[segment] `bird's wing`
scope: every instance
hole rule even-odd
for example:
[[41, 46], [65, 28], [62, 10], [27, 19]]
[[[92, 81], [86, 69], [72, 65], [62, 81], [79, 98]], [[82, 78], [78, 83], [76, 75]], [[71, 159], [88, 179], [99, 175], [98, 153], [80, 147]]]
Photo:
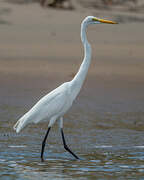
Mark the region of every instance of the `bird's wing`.
[[32, 123], [37, 123], [45, 119], [50, 120], [51, 118], [55, 118], [56, 119], [65, 113], [69, 108], [72, 104], [70, 100], [69, 102], [69, 84], [68, 82], [63, 84], [48, 94], [41, 99], [25, 114], [20, 118], [14, 126], [14, 130], [15, 129], [17, 133], [21, 131], [27, 124]]
[[68, 85], [69, 84], [65, 83], [63, 84], [45, 96], [39, 101], [24, 115], [27, 120], [27, 121], [36, 123], [40, 121], [45, 119], [49, 119], [53, 116], [59, 116], [59, 115], [63, 109], [63, 107], [67, 104], [68, 96]]

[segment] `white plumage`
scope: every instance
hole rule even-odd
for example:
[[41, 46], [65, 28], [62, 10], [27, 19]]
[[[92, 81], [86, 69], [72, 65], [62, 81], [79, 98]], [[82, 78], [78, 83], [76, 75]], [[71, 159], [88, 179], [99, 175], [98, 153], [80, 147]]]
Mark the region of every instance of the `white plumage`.
[[87, 16], [83, 21], [81, 25], [81, 39], [84, 46], [84, 59], [81, 65], [79, 70], [73, 79], [69, 82], [67, 82], [63, 84], [54, 90], [52, 91], [41, 99], [24, 115], [20, 118], [14, 126], [14, 128], [18, 134], [27, 124], [32, 123], [37, 123], [44, 120], [48, 120], [49, 121], [48, 130], [42, 144], [41, 158], [43, 162], [43, 155], [45, 144], [49, 131], [51, 127], [55, 122], [58, 118], [60, 121], [60, 126], [63, 140], [64, 148], [71, 153], [74, 157], [78, 159], [78, 157], [70, 150], [66, 144], [64, 137], [63, 128], [63, 116], [72, 105], [72, 104], [74, 100], [77, 96], [82, 86], [84, 81], [87, 74], [91, 59], [91, 47], [87, 40], [86, 33], [86, 27], [90, 24], [107, 23], [112, 24], [116, 24], [115, 22], [101, 19], [91, 16]]
[[63, 116], [67, 110], [71, 107], [72, 103], [72, 100], [70, 95], [70, 91], [69, 82], [66, 82], [42, 98], [23, 116], [21, 117], [15, 125], [14, 128], [15, 129], [17, 133], [19, 133], [21, 129], [25, 127], [28, 123], [37, 123], [44, 120], [50, 120], [49, 125], [50, 126], [52, 126], [56, 119], [59, 117]]

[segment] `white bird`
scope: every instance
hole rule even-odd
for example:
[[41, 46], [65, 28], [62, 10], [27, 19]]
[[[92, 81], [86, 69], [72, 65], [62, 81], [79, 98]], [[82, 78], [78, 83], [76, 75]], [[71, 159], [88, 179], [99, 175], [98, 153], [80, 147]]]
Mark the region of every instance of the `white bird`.
[[84, 58], [82, 63], [77, 73], [74, 78], [70, 81], [64, 83], [46, 95], [42, 98], [25, 114], [20, 118], [14, 126], [14, 131], [15, 129], [18, 134], [27, 124], [32, 123], [38, 123], [41, 121], [45, 120], [49, 120], [48, 129], [42, 143], [41, 154], [41, 161], [44, 161], [43, 156], [46, 140], [48, 136], [50, 130], [54, 123], [58, 120], [60, 121], [60, 127], [63, 143], [65, 149], [70, 153], [77, 159], [79, 159], [77, 155], [76, 155], [70, 150], [65, 141], [63, 129], [63, 117], [65, 113], [69, 110], [80, 91], [88, 71], [89, 66], [91, 61], [91, 47], [87, 39], [86, 33], [86, 29], [88, 25], [93, 24], [107, 23], [110, 24], [117, 24], [116, 22], [97, 18], [93, 16], [89, 16], [85, 18], [81, 24], [81, 40], [83, 44], [84, 48]]

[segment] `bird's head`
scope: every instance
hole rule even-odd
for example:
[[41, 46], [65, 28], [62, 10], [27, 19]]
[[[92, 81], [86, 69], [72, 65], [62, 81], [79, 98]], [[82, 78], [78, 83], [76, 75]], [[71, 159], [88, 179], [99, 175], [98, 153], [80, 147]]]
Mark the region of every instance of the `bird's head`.
[[118, 24], [118, 23], [113, 21], [101, 19], [93, 16], [88, 16], [84, 19], [83, 23], [87, 24], [85, 25], [94, 24], [99, 24], [103, 23], [112, 24]]

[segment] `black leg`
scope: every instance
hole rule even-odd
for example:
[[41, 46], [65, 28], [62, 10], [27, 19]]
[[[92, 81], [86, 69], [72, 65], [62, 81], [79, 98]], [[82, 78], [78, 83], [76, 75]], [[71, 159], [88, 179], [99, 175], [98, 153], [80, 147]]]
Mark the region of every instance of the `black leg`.
[[65, 140], [64, 135], [63, 129], [61, 129], [61, 131], [63, 143], [65, 150], [66, 150], [70, 153], [77, 159], [79, 159], [79, 157], [72, 152], [67, 145]]
[[44, 161], [43, 156], [45, 146], [47, 137], [48, 137], [49, 132], [51, 128], [52, 127], [49, 127], [44, 138], [43, 142], [42, 143], [41, 156], [41, 161], [43, 162]]

